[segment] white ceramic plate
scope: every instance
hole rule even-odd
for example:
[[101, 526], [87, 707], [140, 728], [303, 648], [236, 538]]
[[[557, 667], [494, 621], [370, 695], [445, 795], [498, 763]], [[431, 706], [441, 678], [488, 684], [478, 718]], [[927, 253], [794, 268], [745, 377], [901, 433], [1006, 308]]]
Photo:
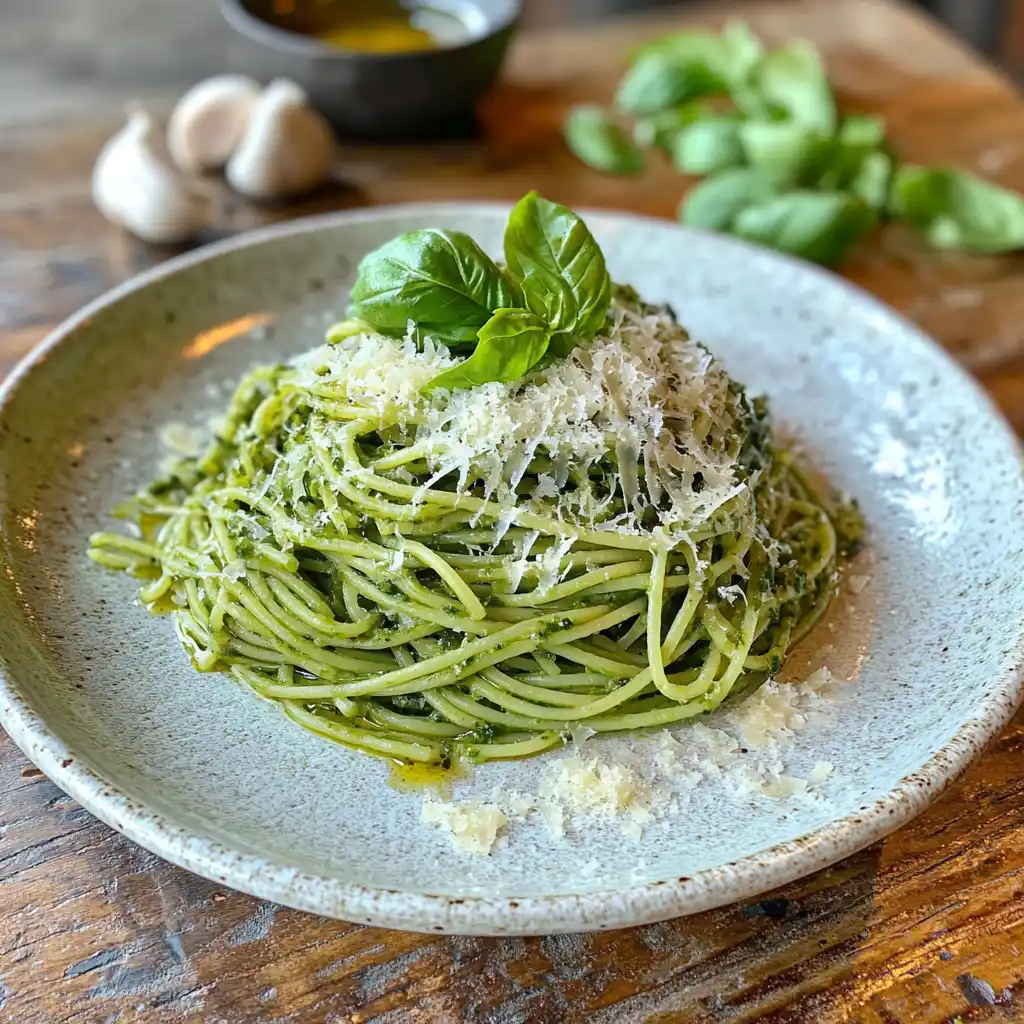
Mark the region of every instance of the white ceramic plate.
[[[283, 225], [173, 260], [101, 298], [55, 332], [7, 382], [0, 409], [0, 647], [0, 718], [17, 743], [56, 782], [100, 818], [159, 855], [200, 874], [268, 899], [348, 920], [429, 931], [507, 934], [614, 928], [694, 912], [767, 890], [867, 845], [916, 814], [961, 772], [1018, 704], [1024, 618], [1024, 489], [1018, 443], [974, 383], [914, 328], [836, 277], [731, 240], [629, 216], [589, 215], [616, 279], [633, 283], [649, 301], [667, 300], [742, 382], [772, 397], [775, 419], [798, 437], [834, 484], [858, 497], [873, 537], [867, 585], [832, 634], [818, 630], [809, 653], [847, 679], [827, 716], [803, 729], [785, 755], [786, 770], [802, 777], [820, 760], [836, 767], [811, 800], [734, 795], [717, 779], [701, 781], [683, 812], [652, 824], [637, 841], [613, 824], [582, 828], [559, 841], [536, 819], [513, 823], [509, 839], [486, 858], [459, 854], [444, 834], [419, 822], [421, 795], [394, 789], [385, 763], [329, 743], [290, 724], [277, 709], [221, 676], [193, 672], [166, 620], [153, 620], [136, 604], [134, 581], [95, 568], [84, 556], [88, 534], [108, 522], [106, 510], [149, 478], [160, 455], [158, 428], [171, 419], [200, 423], [224, 402], [221, 390], [255, 362], [288, 355], [318, 343], [325, 325], [342, 311], [358, 258], [400, 231], [430, 224], [463, 229], [497, 252], [506, 209], [485, 205], [444, 204], [373, 210]], [[535, 788], [545, 760], [475, 768], [464, 792]], [[633, 754], [643, 760], [655, 741], [636, 741]], [[586, 751], [610, 752], [602, 739]]]

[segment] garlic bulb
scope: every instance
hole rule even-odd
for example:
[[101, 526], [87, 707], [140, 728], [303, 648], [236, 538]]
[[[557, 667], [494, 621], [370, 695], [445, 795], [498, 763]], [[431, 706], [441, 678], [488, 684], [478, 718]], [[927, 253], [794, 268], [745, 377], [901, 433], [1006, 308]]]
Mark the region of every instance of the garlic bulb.
[[336, 147], [334, 135], [325, 119], [310, 106], [303, 90], [294, 83], [283, 79], [274, 81], [265, 89], [252, 109], [248, 126], [238, 147], [228, 162], [226, 170], [227, 182], [237, 191], [253, 199], [282, 199], [310, 191], [328, 179]]
[[192, 237], [206, 224], [205, 203], [161, 156], [155, 123], [143, 109], [130, 110], [127, 124], [102, 148], [93, 170], [92, 193], [95, 205], [108, 220], [127, 229], [145, 241], [156, 243], [181, 242]]
[[252, 108], [260, 94], [260, 85], [247, 76], [224, 74], [209, 78], [192, 87], [177, 103], [168, 121], [167, 144], [172, 159], [183, 171], [194, 173], [218, 169], [224, 166], [246, 129]]

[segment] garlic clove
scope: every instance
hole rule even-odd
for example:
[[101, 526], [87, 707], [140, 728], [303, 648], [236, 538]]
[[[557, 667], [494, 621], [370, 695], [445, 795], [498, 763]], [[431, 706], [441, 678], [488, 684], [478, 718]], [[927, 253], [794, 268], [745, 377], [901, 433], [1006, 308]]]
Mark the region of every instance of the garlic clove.
[[146, 241], [159, 244], [184, 241], [194, 236], [207, 222], [205, 203], [161, 156], [156, 126], [148, 113], [140, 109], [130, 111], [126, 124], [101, 150], [93, 169], [92, 192], [95, 205], [109, 221], [126, 229]]
[[253, 199], [281, 199], [309, 192], [328, 179], [337, 145], [333, 132], [324, 118], [310, 106], [303, 90], [292, 82], [281, 79], [273, 82], [265, 89], [252, 109], [248, 127], [226, 167], [227, 182], [238, 192]]
[[167, 144], [172, 160], [185, 172], [198, 173], [223, 167], [245, 131], [252, 108], [261, 93], [259, 83], [245, 76], [225, 74], [211, 77], [193, 86], [177, 103], [168, 121]]

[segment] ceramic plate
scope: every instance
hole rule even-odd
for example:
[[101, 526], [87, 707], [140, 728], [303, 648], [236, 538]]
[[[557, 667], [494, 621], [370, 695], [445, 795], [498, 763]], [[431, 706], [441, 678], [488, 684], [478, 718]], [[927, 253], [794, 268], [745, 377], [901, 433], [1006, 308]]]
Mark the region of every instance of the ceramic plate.
[[[806, 643], [792, 673], [826, 664], [836, 677], [824, 712], [811, 714], [778, 759], [788, 778], [818, 778], [810, 792], [782, 797], [738, 790], [728, 773], [707, 771], [636, 837], [615, 821], [575, 824], [559, 839], [535, 815], [514, 822], [490, 856], [466, 856], [446, 834], [420, 821], [423, 794], [394, 788], [386, 763], [332, 744], [291, 725], [277, 708], [220, 675], [199, 675], [185, 659], [167, 619], [153, 619], [137, 604], [133, 580], [99, 569], [84, 557], [89, 533], [110, 523], [107, 509], [148, 480], [161, 456], [159, 429], [169, 421], [205, 422], [246, 367], [312, 347], [344, 308], [358, 258], [399, 232], [427, 225], [462, 229], [496, 252], [507, 210], [492, 205], [444, 204], [373, 210], [299, 222], [242, 237], [168, 262], [100, 299], [56, 331], [7, 382], [0, 409], [0, 622], [2, 723], [29, 757], [87, 809], [146, 848], [192, 871], [270, 900], [354, 921], [425, 931], [508, 934], [612, 928], [659, 920], [751, 896], [848, 855], [911, 818], [956, 777], [1008, 719], [1018, 703], [1024, 622], [1024, 488], [1018, 443], [975, 384], [912, 326], [834, 276], [734, 241], [628, 216], [593, 213], [588, 218], [617, 280], [633, 283], [649, 301], [668, 301], [743, 383], [771, 397], [775, 416], [834, 484], [858, 498], [871, 531], [870, 552], [857, 568], [857, 587]], [[478, 767], [456, 786], [454, 799], [512, 789], [530, 794], [558, 751], [544, 758]], [[588, 741], [585, 756], [630, 756], [640, 772], [656, 772], [658, 738]]]

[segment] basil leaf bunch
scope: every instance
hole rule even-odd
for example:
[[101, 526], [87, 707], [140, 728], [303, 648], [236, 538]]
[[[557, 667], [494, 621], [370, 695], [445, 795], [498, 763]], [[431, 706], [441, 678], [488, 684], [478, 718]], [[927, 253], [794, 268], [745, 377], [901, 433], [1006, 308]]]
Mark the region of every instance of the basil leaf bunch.
[[[904, 219], [935, 247], [996, 254], [1024, 248], [1024, 197], [962, 172], [939, 168], [902, 167], [886, 141], [885, 121], [869, 114], [841, 117], [820, 56], [812, 45], [799, 39], [768, 51], [744, 23], [731, 21], [722, 32], [684, 31], [653, 40], [638, 51], [616, 94], [615, 113], [587, 108], [590, 120], [600, 120], [606, 140], [597, 156], [586, 154], [575, 140], [577, 115], [571, 114], [565, 129], [570, 148], [595, 169], [637, 174], [641, 168], [644, 150], [663, 150], [681, 174], [705, 178], [680, 203], [679, 219], [696, 227], [732, 233], [824, 265], [838, 266], [850, 248], [885, 219]], [[634, 118], [631, 149], [622, 119]]]
[[1024, 248], [1024, 198], [964, 172], [907, 166], [901, 168], [894, 177], [890, 198], [893, 213], [905, 219], [923, 233], [930, 243], [938, 248], [997, 254]]
[[580, 105], [571, 112], [565, 124], [565, 137], [570, 150], [583, 162], [594, 169], [608, 173], [625, 175], [638, 173], [644, 169], [644, 156], [636, 142], [597, 105]]
[[419, 332], [458, 347], [474, 344], [469, 357], [435, 377], [423, 390], [466, 388], [490, 382], [512, 382], [521, 378], [548, 355], [567, 355], [575, 345], [589, 341], [605, 324], [611, 297], [611, 283], [601, 249], [581, 218], [564, 206], [548, 201], [532, 191], [515, 205], [507, 223], [504, 240], [505, 267], [500, 267], [467, 235], [452, 230], [422, 229], [401, 235], [363, 258], [351, 295], [350, 316], [389, 336], [404, 336], [411, 321]]

